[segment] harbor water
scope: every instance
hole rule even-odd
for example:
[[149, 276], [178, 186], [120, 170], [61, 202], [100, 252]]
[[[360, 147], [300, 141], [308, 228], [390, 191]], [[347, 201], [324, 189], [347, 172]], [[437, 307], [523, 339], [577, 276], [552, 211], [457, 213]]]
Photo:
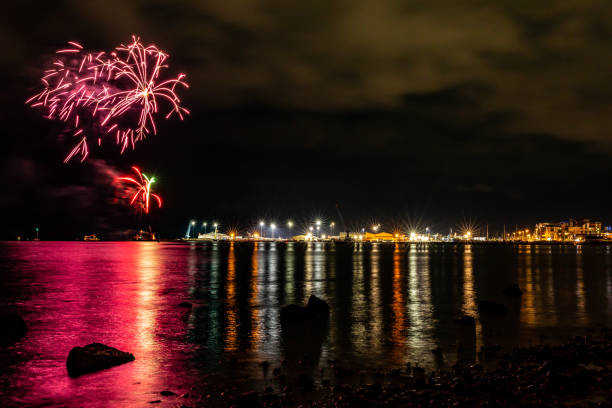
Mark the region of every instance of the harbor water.
[[[269, 374], [261, 368], [264, 361], [272, 367], [299, 365], [298, 360], [310, 359], [313, 373], [330, 359], [358, 369], [389, 369], [415, 363], [432, 370], [454, 364], [458, 358], [472, 358], [474, 362], [487, 364], [482, 347], [499, 346], [504, 350], [532, 344], [561, 342], [564, 337], [609, 325], [612, 320], [612, 256], [609, 246], [478, 244], [398, 244], [266, 243], [50, 242], [0, 242], [0, 306], [21, 313], [30, 328], [25, 337], [13, 346], [0, 350], [0, 399], [9, 406], [145, 406], [166, 389], [179, 395], [196, 390], [204, 394], [218, 392], [220, 384], [242, 388], [270, 385]], [[325, 329], [303, 342], [282, 330], [280, 319], [281, 307], [290, 303], [305, 304], [312, 293], [330, 304], [330, 317]], [[135, 354], [134, 362], [75, 378], [68, 377], [65, 364], [70, 348], [98, 342]], [[464, 314], [476, 318], [475, 345], [466, 355], [459, 355], [458, 320]], [[506, 305], [507, 313], [494, 319], [479, 315], [478, 301], [489, 300]], [[503, 289], [514, 282], [524, 291], [521, 297], [504, 296]], [[178, 406], [176, 400], [162, 400], [160, 406]], [[178, 306], [189, 301], [190, 307]]]

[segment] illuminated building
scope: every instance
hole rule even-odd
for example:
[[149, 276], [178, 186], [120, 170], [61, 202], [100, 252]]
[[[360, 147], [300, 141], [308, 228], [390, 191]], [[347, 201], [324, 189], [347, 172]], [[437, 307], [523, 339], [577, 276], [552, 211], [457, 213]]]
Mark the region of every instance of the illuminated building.
[[575, 241], [576, 239], [597, 238], [602, 238], [604, 235], [602, 231], [602, 222], [594, 222], [587, 219], [580, 222], [570, 219], [569, 221], [565, 222], [552, 223], [546, 222], [536, 224], [533, 237], [534, 240], [543, 241]]
[[384, 241], [394, 241], [397, 239], [396, 238], [393, 234], [384, 232], [373, 233], [365, 232], [364, 236], [364, 240], [369, 241], [383, 242]]

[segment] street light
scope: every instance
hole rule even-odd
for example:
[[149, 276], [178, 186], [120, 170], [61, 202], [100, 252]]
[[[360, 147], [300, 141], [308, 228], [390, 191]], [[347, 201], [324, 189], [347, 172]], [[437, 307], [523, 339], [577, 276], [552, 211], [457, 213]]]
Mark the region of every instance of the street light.
[[273, 239], [274, 237], [274, 231], [276, 227], [277, 226], [273, 223], [271, 223], [270, 225], [271, 231], [271, 235]]
[[264, 221], [260, 221], [259, 223], [260, 229], [260, 237], [264, 238], [262, 237], [264, 236], [263, 234], [263, 229], [265, 224]]
[[207, 232], [207, 222], [203, 222], [203, 226], [205, 231], [204, 232], [205, 235]]
[[293, 223], [290, 219], [287, 223], [287, 224], [289, 231], [289, 238], [291, 238], [291, 228], [293, 227]]
[[331, 234], [333, 237], [333, 231], [335, 224], [335, 222], [331, 222], [330, 225]]
[[217, 233], [218, 223], [215, 222], [213, 225], [215, 229], [215, 239], [217, 239]]

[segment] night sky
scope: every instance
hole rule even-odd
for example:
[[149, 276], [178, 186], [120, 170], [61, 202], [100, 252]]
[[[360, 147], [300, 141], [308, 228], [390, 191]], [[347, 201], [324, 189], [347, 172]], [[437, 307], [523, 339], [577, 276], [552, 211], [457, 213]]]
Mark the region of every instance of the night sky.
[[[73, 239], [94, 231], [105, 237], [148, 223], [165, 236], [183, 235], [189, 219], [207, 220], [246, 230], [261, 218], [282, 223], [290, 217], [301, 225], [317, 217], [338, 222], [337, 203], [349, 230], [377, 221], [388, 231], [398, 226], [426, 225], [442, 233], [467, 221], [495, 230], [571, 218], [592, 218], [611, 225], [610, 200], [612, 97], [612, 9], [607, 1], [574, 0], [543, 2], [509, 0], [460, 2], [454, 1], [199, 1], [11, 1], [3, 4], [0, 34], [2, 72], [0, 162], [0, 238], [32, 235], [34, 226], [40, 226], [44, 238]], [[158, 133], [123, 155], [110, 143], [102, 150], [93, 150], [87, 163], [62, 163], [73, 142], [62, 135], [63, 124], [46, 120], [23, 103], [40, 85], [40, 75], [54, 51], [72, 39], [91, 49], [107, 50], [129, 41], [132, 34], [140, 35], [145, 43], [154, 43], [171, 55], [169, 74], [185, 72], [191, 88], [180, 93], [192, 113], [184, 122], [174, 119], [159, 122]], [[118, 199], [110, 182], [112, 175], [127, 172], [134, 163], [158, 176], [157, 191], [165, 198], [165, 206], [144, 220]]]

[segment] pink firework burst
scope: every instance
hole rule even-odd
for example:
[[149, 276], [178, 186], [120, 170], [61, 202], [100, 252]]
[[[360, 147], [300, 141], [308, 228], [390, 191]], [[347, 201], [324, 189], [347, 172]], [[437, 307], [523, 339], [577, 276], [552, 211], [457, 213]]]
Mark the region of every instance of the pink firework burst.
[[162, 201], [160, 196], [151, 192], [152, 185], [156, 182], [156, 177], [149, 177], [140, 171], [139, 167], [132, 166], [133, 171], [137, 174], [138, 178], [130, 177], [119, 177], [114, 180], [118, 182], [126, 182], [132, 184], [135, 188], [130, 200], [130, 205], [134, 205], [143, 209], [146, 214], [148, 214], [150, 205], [151, 197], [157, 202], [159, 208], [162, 208]]
[[134, 35], [130, 44], [118, 46], [113, 52], [86, 52], [81, 45], [70, 41], [68, 47], [57, 51], [52, 66], [43, 73], [42, 81], [44, 88], [25, 102], [32, 107], [41, 109], [47, 118], [64, 121], [74, 136], [80, 139], [67, 156], [65, 162], [80, 154], [82, 162], [88, 155], [91, 138], [96, 139], [99, 147], [104, 137], [110, 135], [121, 148], [121, 154], [129, 147], [135, 148], [135, 144], [151, 133], [156, 134], [155, 118], [164, 105], [169, 108], [164, 115], [166, 119], [177, 113], [181, 121], [189, 111], [181, 105], [181, 101], [176, 92], [177, 86], [188, 88], [188, 84], [184, 81], [185, 75], [181, 74], [174, 78], [164, 79], [161, 74], [167, 67], [168, 55], [154, 45], [146, 46]]

